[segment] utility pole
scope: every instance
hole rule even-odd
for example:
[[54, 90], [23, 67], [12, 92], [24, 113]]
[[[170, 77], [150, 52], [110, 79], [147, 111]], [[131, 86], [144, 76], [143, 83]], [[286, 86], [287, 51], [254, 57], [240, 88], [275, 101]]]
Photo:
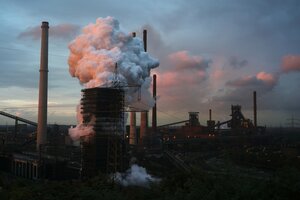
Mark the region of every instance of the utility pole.
[[296, 128], [295, 127], [300, 125], [299, 121], [300, 123], [300, 119], [294, 118], [293, 114], [292, 117], [285, 120], [289, 121], [290, 122], [286, 124], [292, 128]]

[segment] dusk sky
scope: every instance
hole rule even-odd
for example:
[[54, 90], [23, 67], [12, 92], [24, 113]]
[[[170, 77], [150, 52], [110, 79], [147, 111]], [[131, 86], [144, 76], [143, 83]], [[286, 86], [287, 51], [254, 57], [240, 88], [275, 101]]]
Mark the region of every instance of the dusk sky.
[[[257, 90], [258, 100], [258, 124], [270, 126], [286, 126], [287, 118], [300, 118], [300, 0], [294, 0], [176, 0], [89, 0], [85, 1], [73, 0], [53, 0], [49, 1], [27, 0], [2, 0], [0, 14], [0, 110], [23, 117], [37, 122], [37, 110], [40, 54], [40, 27], [42, 21], [49, 21], [49, 60], [48, 123], [67, 124], [76, 124], [76, 107], [81, 97], [81, 86], [78, 80], [70, 75], [68, 62], [69, 52], [68, 44], [81, 33], [81, 29], [91, 23], [95, 23], [97, 18], [110, 16], [118, 20], [122, 29], [129, 34], [135, 31], [140, 38], [143, 29], [148, 29], [148, 53], [159, 60], [160, 66], [150, 73], [157, 73], [158, 113], [158, 125], [187, 119], [189, 110], [199, 112], [200, 123], [205, 124], [208, 117], [208, 110], [212, 108], [214, 120], [223, 121], [230, 119], [231, 105], [240, 104], [246, 118], [253, 119], [252, 108], [252, 92]], [[9, 118], [0, 117], [0, 124], [13, 123]]]

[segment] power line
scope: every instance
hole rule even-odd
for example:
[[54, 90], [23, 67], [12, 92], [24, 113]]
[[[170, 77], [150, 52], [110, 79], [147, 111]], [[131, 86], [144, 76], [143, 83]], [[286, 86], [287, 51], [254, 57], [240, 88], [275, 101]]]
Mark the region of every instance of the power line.
[[[35, 56], [37, 54], [38, 56], [40, 52], [38, 51], [34, 51], [26, 49], [25, 51], [25, 49], [11, 48], [0, 46], [0, 49], [5, 50], [16, 51], [20, 51], [29, 53], [33, 54], [34, 52]], [[63, 57], [69, 57], [66, 55], [56, 54], [50, 53], [48, 54], [52, 56]]]
[[286, 124], [290, 126], [293, 128], [296, 126], [299, 126], [300, 124], [300, 123], [296, 122], [299, 121], [300, 121], [300, 119], [294, 118], [294, 116], [290, 117], [292, 118], [285, 119], [290, 122]]
[[[178, 120], [183, 120], [174, 115], [168, 113], [160, 110], [161, 109], [157, 109], [157, 111], [164, 114], [169, 116], [173, 118], [176, 118]], [[151, 106], [142, 102], [140, 103], [148, 107], [152, 107]]]
[[[25, 109], [31, 109], [36, 108], [37, 110], [38, 106], [39, 105], [27, 105], [29, 106], [25, 106], [9, 107], [1, 107], [0, 109], [3, 110], [10, 110]], [[73, 107], [72, 108], [77, 106], [76, 104], [72, 105], [73, 104], [68, 104], [64, 105], [48, 105], [49, 108], [60, 108], [64, 107], [69, 108]]]

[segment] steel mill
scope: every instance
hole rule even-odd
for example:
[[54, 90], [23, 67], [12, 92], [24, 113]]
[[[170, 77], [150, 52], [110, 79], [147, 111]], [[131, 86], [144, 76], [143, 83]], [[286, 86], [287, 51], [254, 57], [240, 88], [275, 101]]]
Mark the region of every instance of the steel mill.
[[[103, 86], [83, 89], [79, 108], [79, 112], [82, 116], [82, 123], [78, 128], [87, 131], [79, 137], [79, 142], [73, 142], [68, 134], [68, 126], [51, 125], [47, 124], [48, 61], [48, 32], [49, 26], [48, 22], [42, 22], [41, 31], [41, 47], [38, 109], [38, 123], [1, 111], [1, 115], [15, 120], [15, 127], [13, 131], [2, 134], [2, 140], [0, 160], [1, 169], [14, 175], [30, 179], [53, 179], [57, 180], [68, 179], [83, 179], [93, 177], [100, 173], [111, 174], [126, 170], [136, 155], [159, 154], [166, 156], [181, 168], [186, 169], [184, 165], [173, 156], [168, 149], [172, 147], [190, 142], [194, 144], [200, 144], [204, 141], [211, 140], [222, 140], [228, 136], [263, 135], [266, 128], [258, 125], [256, 91], [253, 92], [253, 120], [246, 118], [242, 112], [242, 105], [232, 105], [229, 119], [222, 122], [214, 120], [212, 116], [212, 109], [208, 110], [207, 124], [200, 124], [199, 118], [207, 115], [196, 111], [189, 112], [186, 120], [164, 124], [159, 123], [157, 111], [159, 107], [157, 100], [157, 89], [159, 85], [156, 73], [152, 78], [152, 95], [154, 102], [152, 109], [152, 123], [149, 123], [149, 110], [129, 108], [125, 104], [127, 87], [142, 87], [138, 85], [123, 85], [116, 82], [107, 87]], [[147, 52], [147, 30], [143, 30], [143, 40], [144, 52]], [[27, 130], [26, 134], [21, 134], [22, 126]], [[136, 37], [136, 33], [132, 33], [132, 38]], [[21, 126], [18, 122], [26, 123]], [[129, 123], [126, 127], [127, 117]], [[227, 128], [222, 127], [227, 124]]]

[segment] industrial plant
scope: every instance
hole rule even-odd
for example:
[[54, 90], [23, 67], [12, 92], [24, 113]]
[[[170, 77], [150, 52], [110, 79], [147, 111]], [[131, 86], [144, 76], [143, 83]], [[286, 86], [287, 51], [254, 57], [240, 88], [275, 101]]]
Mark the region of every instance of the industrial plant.
[[[127, 87], [135, 87], [139, 90], [140, 85], [123, 85], [115, 79], [108, 87], [94, 87], [82, 89], [79, 110], [82, 117], [82, 122], [78, 128], [87, 131], [80, 135], [77, 143], [73, 141], [68, 134], [69, 126], [47, 125], [48, 57], [48, 32], [49, 26], [48, 22], [42, 22], [41, 31], [41, 47], [38, 116], [38, 122], [33, 122], [29, 120], [1, 111], [0, 115], [16, 120], [14, 130], [1, 130], [2, 141], [0, 147], [0, 169], [17, 177], [34, 180], [44, 179], [51, 180], [61, 180], [88, 179], [96, 176], [100, 173], [109, 174], [126, 171], [134, 163], [142, 163], [152, 158], [162, 158], [170, 164], [175, 169], [189, 173], [196, 164], [196, 152], [206, 152], [205, 156], [201, 157], [202, 160], [210, 155], [207, 151], [215, 152], [230, 145], [234, 147], [248, 148], [250, 153], [250, 146], [270, 144], [273, 137], [265, 126], [260, 126], [257, 117], [257, 104], [256, 91], [249, 91], [249, 101], [253, 101], [253, 115], [248, 118], [243, 114], [241, 105], [232, 105], [228, 110], [228, 119], [224, 121], [213, 120], [213, 108], [207, 110], [208, 115], [207, 124], [201, 124], [199, 120], [199, 112], [195, 111], [188, 112], [186, 120], [160, 125], [157, 121], [157, 102], [155, 101], [151, 111], [134, 108], [129, 108], [125, 103]], [[159, 85], [156, 74], [152, 78], [152, 99], [157, 100], [157, 89]], [[143, 30], [143, 37], [144, 52], [147, 52], [147, 31]], [[292, 151], [299, 152], [299, 143], [288, 147]], [[204, 169], [209, 168], [209, 162], [202, 165]], [[126, 125], [126, 115], [128, 115], [129, 125]], [[152, 120], [149, 119], [149, 112], [152, 112]], [[26, 129], [26, 133], [22, 133], [22, 127]], [[135, 32], [131, 37], [136, 37]], [[140, 122], [136, 123], [139, 117]]]

